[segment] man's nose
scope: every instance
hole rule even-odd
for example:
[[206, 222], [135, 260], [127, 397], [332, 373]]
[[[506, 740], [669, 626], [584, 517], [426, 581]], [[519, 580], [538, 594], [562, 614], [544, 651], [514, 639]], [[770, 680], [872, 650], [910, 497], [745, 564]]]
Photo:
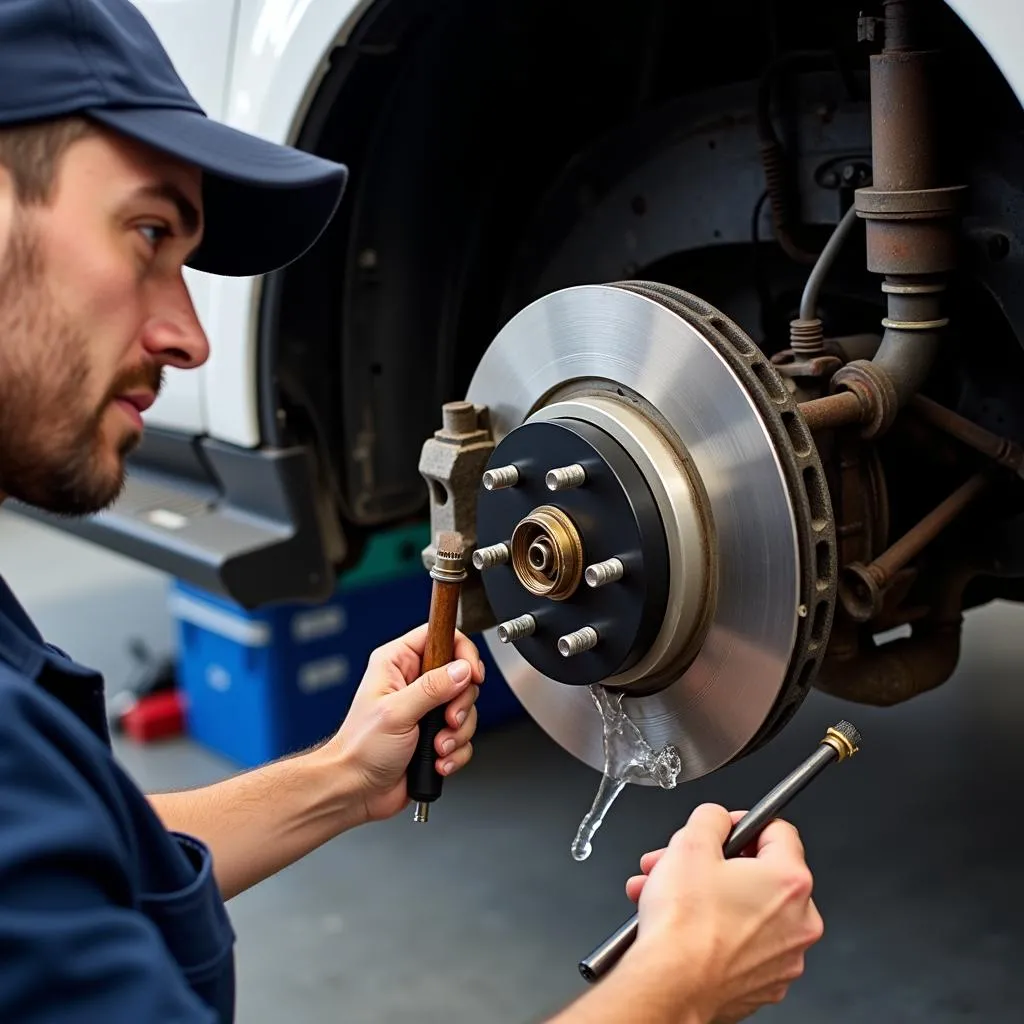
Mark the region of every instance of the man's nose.
[[143, 332], [143, 343], [148, 353], [162, 364], [182, 369], [198, 368], [209, 358], [209, 343], [183, 278], [179, 276], [175, 282], [162, 282], [155, 288], [150, 305], [150, 313]]

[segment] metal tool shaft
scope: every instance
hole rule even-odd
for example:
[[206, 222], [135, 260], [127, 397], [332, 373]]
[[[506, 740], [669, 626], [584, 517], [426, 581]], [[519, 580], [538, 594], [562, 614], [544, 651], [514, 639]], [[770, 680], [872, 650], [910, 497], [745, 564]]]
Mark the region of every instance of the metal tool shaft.
[[[860, 734], [846, 722], [829, 729], [816, 751], [757, 802], [731, 830], [723, 846], [724, 858], [738, 857], [776, 817], [780, 811], [826, 767], [835, 761], [851, 756], [859, 748]], [[579, 972], [591, 984], [607, 974], [634, 942], [638, 929], [638, 914], [634, 915], [579, 963]]]

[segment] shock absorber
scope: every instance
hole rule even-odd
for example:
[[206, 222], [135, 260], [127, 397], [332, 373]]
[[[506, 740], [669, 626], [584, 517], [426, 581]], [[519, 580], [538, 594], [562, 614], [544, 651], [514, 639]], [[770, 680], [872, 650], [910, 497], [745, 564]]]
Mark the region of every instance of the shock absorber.
[[865, 401], [863, 420], [865, 436], [876, 436], [890, 427], [898, 411], [924, 383], [934, 362], [942, 329], [948, 324], [943, 301], [949, 273], [955, 268], [956, 220], [964, 186], [949, 184], [936, 107], [940, 51], [924, 47], [921, 33], [929, 23], [920, 0], [884, 0], [884, 49], [870, 57], [870, 77], [873, 172], [872, 185], [856, 190], [856, 213], [866, 221], [867, 269], [884, 276], [882, 288], [888, 300], [883, 339], [874, 360], [853, 361], [837, 372], [832, 382], [838, 390], [852, 390]]

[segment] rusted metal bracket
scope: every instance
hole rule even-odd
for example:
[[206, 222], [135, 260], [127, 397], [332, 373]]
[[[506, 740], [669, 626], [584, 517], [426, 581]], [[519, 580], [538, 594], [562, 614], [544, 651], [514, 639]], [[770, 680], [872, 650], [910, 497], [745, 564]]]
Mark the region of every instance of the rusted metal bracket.
[[463, 400], [442, 405], [442, 427], [423, 444], [418, 469], [428, 486], [430, 501], [431, 543], [422, 552], [426, 569], [433, 568], [437, 537], [444, 531], [457, 531], [463, 538], [469, 574], [462, 586], [457, 626], [464, 633], [473, 634], [496, 624], [486, 597], [479, 572], [468, 565], [472, 553], [476, 547], [476, 513], [477, 495], [485, 467], [495, 447], [487, 408]]

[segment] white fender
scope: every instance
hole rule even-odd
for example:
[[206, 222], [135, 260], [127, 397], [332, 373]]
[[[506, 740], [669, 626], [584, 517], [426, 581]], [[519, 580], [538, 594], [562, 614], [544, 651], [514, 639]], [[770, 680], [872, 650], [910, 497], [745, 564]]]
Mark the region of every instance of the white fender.
[[[326, 70], [326, 57], [336, 45], [346, 39], [370, 0], [240, 0], [232, 78], [226, 94], [225, 120], [236, 127], [275, 142], [294, 143], [307, 110]], [[251, 448], [259, 443], [257, 369], [257, 324], [260, 289], [258, 279], [217, 279], [210, 288], [205, 321], [212, 348], [205, 376], [205, 418], [209, 434], [230, 443]]]
[[[237, 22], [230, 81], [225, 88], [223, 105], [214, 101], [216, 70], [226, 64], [226, 52], [219, 50], [220, 20], [235, 4], [229, 0], [136, 0], [162, 36], [183, 77], [211, 114], [218, 113], [230, 124], [276, 142], [294, 142], [310, 102], [325, 73], [325, 58], [336, 45], [343, 43], [373, 0], [237, 0]], [[259, 282], [254, 279], [224, 279], [204, 277], [193, 290], [213, 348], [202, 384], [206, 430], [214, 437], [250, 448], [259, 443], [256, 367]], [[949, 6], [982, 43], [1024, 106], [1024, 15], [1020, 0], [947, 0]], [[169, 9], [191, 9], [202, 5], [207, 13], [201, 31], [171, 30]], [[187, 53], [185, 42], [200, 48]], [[173, 425], [186, 429], [184, 422]]]
[[975, 36], [1004, 76], [1020, 103], [1024, 106], [1024, 6], [1020, 0], [946, 0], [947, 5]]

